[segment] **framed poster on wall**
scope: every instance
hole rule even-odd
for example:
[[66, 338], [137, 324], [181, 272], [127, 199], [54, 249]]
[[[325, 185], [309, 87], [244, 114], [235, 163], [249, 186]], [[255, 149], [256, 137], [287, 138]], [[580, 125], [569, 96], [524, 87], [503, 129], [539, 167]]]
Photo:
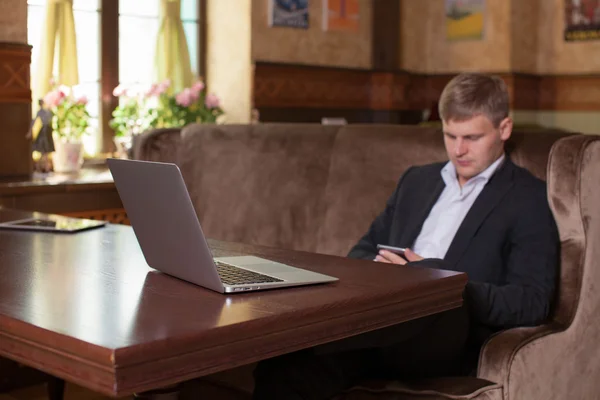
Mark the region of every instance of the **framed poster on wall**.
[[359, 11], [359, 0], [323, 0], [323, 31], [359, 32], [359, 22], [360, 18]]
[[483, 39], [484, 33], [484, 22], [485, 0], [445, 0], [446, 30], [446, 37], [448, 41], [473, 39]]
[[564, 37], [565, 41], [577, 41], [596, 40], [600, 39], [600, 0], [565, 0], [565, 28]]
[[295, 28], [308, 29], [309, 25], [309, 0], [268, 0], [269, 26], [288, 27]]

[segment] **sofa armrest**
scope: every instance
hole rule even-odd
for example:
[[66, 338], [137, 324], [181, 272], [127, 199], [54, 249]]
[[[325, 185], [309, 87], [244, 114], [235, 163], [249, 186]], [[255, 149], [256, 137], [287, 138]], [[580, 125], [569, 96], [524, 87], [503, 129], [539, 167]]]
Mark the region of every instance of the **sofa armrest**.
[[507, 387], [512, 365], [517, 353], [526, 346], [544, 337], [563, 331], [560, 325], [552, 323], [542, 325], [533, 327], [522, 327], [509, 329], [498, 333], [490, 338], [483, 347], [479, 359], [478, 378], [501, 384]]

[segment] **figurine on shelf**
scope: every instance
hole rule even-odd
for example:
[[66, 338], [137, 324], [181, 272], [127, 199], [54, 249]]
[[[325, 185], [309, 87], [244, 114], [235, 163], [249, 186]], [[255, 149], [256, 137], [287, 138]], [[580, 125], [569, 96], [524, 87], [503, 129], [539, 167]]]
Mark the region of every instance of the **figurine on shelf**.
[[41, 155], [39, 159], [36, 163], [36, 167], [35, 169], [41, 172], [48, 172], [52, 171], [52, 163], [49, 154], [55, 151], [53, 136], [52, 121], [53, 113], [44, 106], [44, 102], [41, 98], [39, 101], [39, 110], [32, 122], [29, 131], [26, 136], [29, 139], [33, 139], [32, 150], [40, 153]]

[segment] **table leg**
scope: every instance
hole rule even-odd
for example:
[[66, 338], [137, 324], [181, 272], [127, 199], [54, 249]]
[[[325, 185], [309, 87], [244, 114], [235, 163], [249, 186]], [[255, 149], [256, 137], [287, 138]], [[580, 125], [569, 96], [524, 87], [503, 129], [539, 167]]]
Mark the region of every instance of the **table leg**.
[[63, 400], [64, 394], [65, 385], [65, 381], [62, 379], [54, 377], [50, 377], [50, 378], [47, 384], [47, 394], [49, 400]]

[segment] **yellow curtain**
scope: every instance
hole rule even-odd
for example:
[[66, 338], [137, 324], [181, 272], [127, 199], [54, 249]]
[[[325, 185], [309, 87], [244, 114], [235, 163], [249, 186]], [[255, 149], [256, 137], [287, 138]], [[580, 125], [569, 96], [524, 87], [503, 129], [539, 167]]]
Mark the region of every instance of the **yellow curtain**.
[[161, 0], [160, 7], [160, 26], [157, 39], [155, 58], [155, 68], [157, 83], [167, 79], [171, 79], [170, 93], [177, 92], [192, 85], [192, 76], [189, 52], [180, 13], [181, 4], [180, 0]]
[[33, 109], [37, 111], [38, 99], [44, 96], [51, 88], [50, 82], [53, 75], [55, 48], [58, 47], [58, 72], [57, 83], [69, 86], [78, 85], [79, 79], [77, 57], [75, 25], [73, 11], [73, 0], [48, 0], [46, 7], [46, 19], [40, 43], [40, 50], [36, 74], [34, 78], [35, 85], [33, 89]]

